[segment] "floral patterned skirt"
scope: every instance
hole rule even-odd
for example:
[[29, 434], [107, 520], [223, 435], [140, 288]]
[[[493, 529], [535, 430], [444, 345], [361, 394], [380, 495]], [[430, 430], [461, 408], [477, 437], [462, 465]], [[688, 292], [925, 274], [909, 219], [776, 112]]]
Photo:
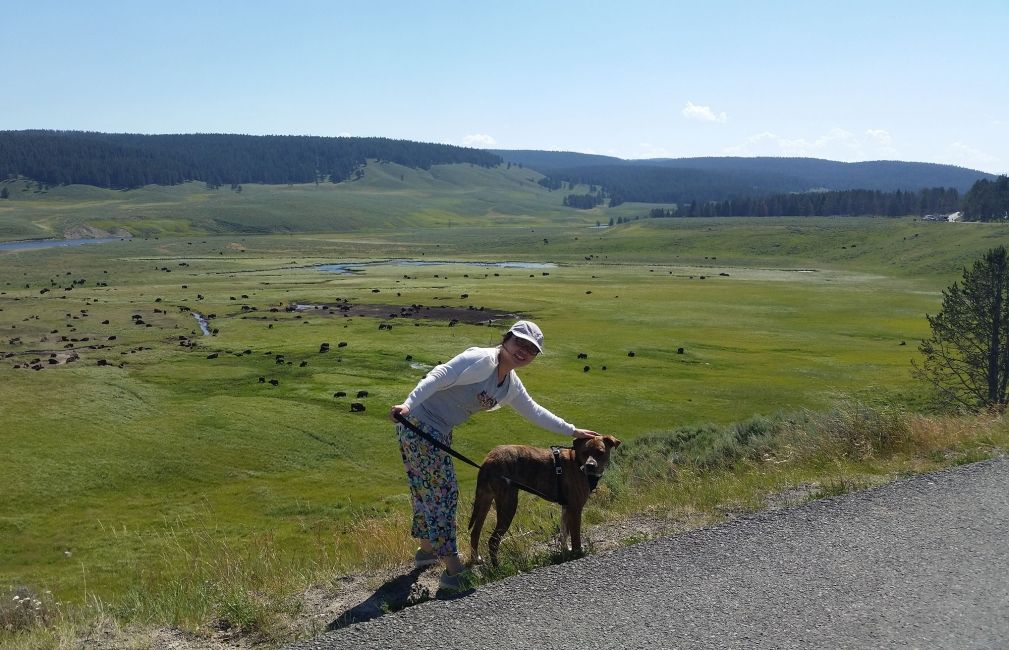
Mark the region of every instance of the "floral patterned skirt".
[[[436, 554], [441, 557], [456, 555], [458, 551], [456, 522], [459, 492], [452, 457], [403, 425], [397, 423], [396, 430], [411, 492], [413, 512], [412, 535], [415, 539], [429, 540]], [[443, 444], [451, 446], [451, 432], [443, 433], [413, 418], [407, 418], [417, 427]]]

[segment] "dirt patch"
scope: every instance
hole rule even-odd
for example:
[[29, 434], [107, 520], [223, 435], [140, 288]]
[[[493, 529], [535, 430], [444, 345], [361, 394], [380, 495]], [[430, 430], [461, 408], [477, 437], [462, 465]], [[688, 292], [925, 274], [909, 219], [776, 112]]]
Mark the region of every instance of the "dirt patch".
[[83, 225], [64, 230], [64, 239], [101, 239], [114, 237], [125, 238], [132, 238], [132, 234], [123, 228], [117, 228], [112, 231], [108, 231], [93, 226]]
[[354, 303], [344, 300], [331, 303], [320, 304], [308, 303], [301, 303], [288, 306], [285, 310], [306, 314], [345, 317], [368, 317], [389, 320], [403, 319], [408, 320], [433, 320], [446, 322], [450, 324], [461, 323], [479, 325], [490, 325], [500, 322], [509, 324], [520, 317], [517, 314], [479, 306], [425, 305], [416, 304], [405, 306], [399, 305]]
[[791, 487], [783, 491], [770, 494], [766, 497], [764, 502], [766, 510], [781, 510], [796, 507], [818, 497], [822, 486], [816, 482], [805, 483]]

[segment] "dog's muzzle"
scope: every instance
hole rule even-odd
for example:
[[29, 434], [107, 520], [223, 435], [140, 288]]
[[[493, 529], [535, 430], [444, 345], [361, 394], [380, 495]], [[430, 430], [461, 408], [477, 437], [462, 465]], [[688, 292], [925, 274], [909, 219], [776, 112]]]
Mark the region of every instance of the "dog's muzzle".
[[597, 461], [591, 457], [586, 460], [585, 464], [580, 467], [581, 471], [586, 475], [591, 492], [595, 490], [602, 476], [602, 472], [598, 471], [599, 470]]

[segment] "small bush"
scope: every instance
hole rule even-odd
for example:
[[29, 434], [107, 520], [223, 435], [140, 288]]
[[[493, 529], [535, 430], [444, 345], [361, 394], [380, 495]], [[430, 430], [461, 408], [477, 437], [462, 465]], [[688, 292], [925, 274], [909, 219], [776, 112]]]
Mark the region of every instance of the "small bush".
[[871, 486], [866, 482], [844, 477], [843, 476], [828, 480], [810, 494], [810, 499], [814, 500], [833, 496], [837, 496], [866, 489]]
[[847, 402], [829, 411], [822, 413], [804, 412], [792, 422], [789, 448], [796, 449], [803, 458], [823, 456], [853, 460], [867, 460], [873, 458], [886, 457], [914, 446], [914, 437], [911, 416], [902, 408], [892, 405], [869, 406], [861, 403]]
[[0, 630], [10, 633], [23, 633], [45, 627], [52, 622], [53, 603], [49, 595], [41, 596], [37, 595], [32, 589], [23, 586], [8, 590], [0, 603]]
[[[671, 431], [654, 433], [632, 440], [618, 448], [615, 454], [615, 464], [621, 479], [635, 478], [666, 479], [676, 477], [678, 466], [687, 466], [704, 469], [729, 468], [744, 459], [760, 459], [773, 445], [774, 438], [782, 429], [782, 418], [756, 417], [727, 427], [719, 427], [711, 424], [695, 427], [684, 427]], [[611, 478], [609, 469], [606, 478]]]

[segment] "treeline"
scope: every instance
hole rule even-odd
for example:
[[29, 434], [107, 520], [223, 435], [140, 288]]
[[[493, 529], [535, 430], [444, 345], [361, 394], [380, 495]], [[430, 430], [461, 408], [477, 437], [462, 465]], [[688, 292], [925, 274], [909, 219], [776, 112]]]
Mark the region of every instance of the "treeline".
[[673, 208], [654, 208], [646, 215], [650, 218], [733, 216], [896, 216], [940, 214], [950, 214], [959, 208], [959, 193], [954, 188], [932, 188], [914, 192], [896, 192], [890, 193], [866, 190], [800, 193], [759, 198], [749, 198], [699, 204], [696, 200]]
[[869, 190], [828, 191], [781, 194], [765, 197], [750, 197], [699, 204], [693, 201], [682, 216], [859, 216], [863, 215], [894, 216], [944, 214], [956, 212], [960, 205], [959, 192], [953, 188], [930, 188], [912, 192], [885, 192]]
[[579, 209], [591, 209], [605, 202], [605, 197], [600, 193], [590, 193], [586, 194], [570, 194], [566, 196], [563, 201], [563, 206]]
[[224, 134], [143, 135], [71, 131], [34, 130], [30, 131], [0, 131], [0, 179], [25, 177], [47, 185], [85, 184], [112, 189], [129, 189], [151, 184], [173, 185], [188, 181], [202, 181], [214, 187], [247, 183], [279, 184], [345, 181], [360, 173], [360, 169], [371, 159], [396, 163], [407, 167], [425, 169], [437, 164], [467, 163], [489, 168], [501, 164], [502, 158], [486, 151], [446, 145], [380, 138], [296, 136], [259, 136]]
[[974, 184], [965, 195], [962, 203], [961, 210], [965, 219], [975, 221], [1009, 221], [1009, 176], [1003, 175], [993, 181], [981, 180]]

